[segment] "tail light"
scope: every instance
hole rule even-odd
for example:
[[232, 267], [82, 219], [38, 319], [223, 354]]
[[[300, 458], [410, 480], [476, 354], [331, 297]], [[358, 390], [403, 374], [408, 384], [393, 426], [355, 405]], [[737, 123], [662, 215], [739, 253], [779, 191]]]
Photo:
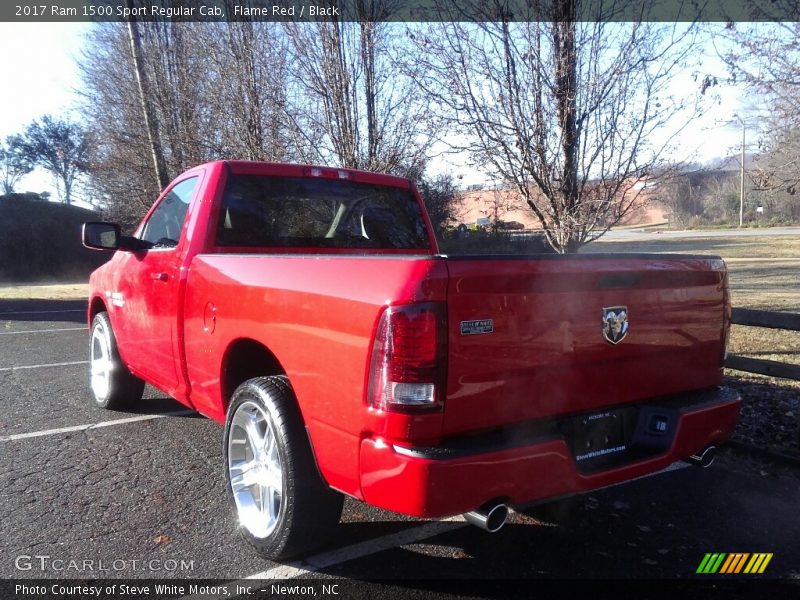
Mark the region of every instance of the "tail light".
[[444, 394], [447, 331], [443, 305], [435, 303], [422, 303], [411, 305], [387, 307], [380, 318], [374, 340], [370, 365], [367, 401], [371, 408], [383, 411], [406, 412], [424, 412], [442, 409]]

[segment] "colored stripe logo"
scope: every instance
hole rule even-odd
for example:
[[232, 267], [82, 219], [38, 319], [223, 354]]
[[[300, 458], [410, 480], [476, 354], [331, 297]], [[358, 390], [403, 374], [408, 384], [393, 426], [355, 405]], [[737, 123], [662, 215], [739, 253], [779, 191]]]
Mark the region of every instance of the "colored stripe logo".
[[696, 571], [697, 574], [762, 574], [773, 557], [773, 553], [706, 553]]

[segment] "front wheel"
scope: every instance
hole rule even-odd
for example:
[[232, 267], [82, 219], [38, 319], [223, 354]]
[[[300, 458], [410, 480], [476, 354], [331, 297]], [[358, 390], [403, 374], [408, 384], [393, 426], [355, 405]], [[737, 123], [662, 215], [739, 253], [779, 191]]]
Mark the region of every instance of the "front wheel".
[[233, 396], [226, 419], [224, 451], [228, 493], [240, 524], [242, 535], [264, 557], [275, 560], [306, 552], [323, 543], [333, 534], [341, 514], [343, 503], [342, 495], [330, 489], [320, 478], [291, 387], [284, 376], [252, 378], [238, 387]]
[[103, 408], [115, 410], [127, 407], [142, 399], [145, 382], [131, 373], [119, 355], [115, 338], [107, 312], [99, 312], [92, 321], [90, 356], [91, 373], [90, 382], [91, 388], [96, 404]]

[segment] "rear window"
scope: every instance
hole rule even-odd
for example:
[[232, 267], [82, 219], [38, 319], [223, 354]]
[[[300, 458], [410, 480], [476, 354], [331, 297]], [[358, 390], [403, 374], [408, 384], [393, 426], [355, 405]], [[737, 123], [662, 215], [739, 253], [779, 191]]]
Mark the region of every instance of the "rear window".
[[341, 180], [243, 175], [230, 175], [224, 192], [216, 239], [217, 246], [242, 247], [267, 247], [391, 249], [421, 250], [430, 248], [425, 223], [416, 199], [409, 190]]

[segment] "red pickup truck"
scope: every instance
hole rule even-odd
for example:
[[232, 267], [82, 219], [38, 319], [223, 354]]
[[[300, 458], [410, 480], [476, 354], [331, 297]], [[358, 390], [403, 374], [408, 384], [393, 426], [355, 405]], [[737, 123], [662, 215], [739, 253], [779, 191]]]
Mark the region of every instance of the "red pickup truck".
[[118, 252], [91, 276], [88, 319], [91, 327], [91, 388], [97, 405], [117, 410], [140, 400], [145, 380], [209, 418], [225, 423], [224, 453], [229, 495], [245, 538], [266, 557], [279, 558], [306, 552], [338, 523], [345, 494], [376, 506], [423, 518], [461, 514], [490, 532], [501, 528], [509, 507], [602, 487], [659, 470], [679, 459], [708, 465], [715, 445], [727, 439], [736, 424], [741, 398], [720, 385], [730, 318], [726, 268], [720, 258], [670, 255], [616, 255], [446, 256], [441, 254], [420, 197], [408, 179], [347, 169], [220, 160], [187, 171], [165, 190], [131, 238], [111, 223], [86, 223], [82, 234], [85, 246]]

